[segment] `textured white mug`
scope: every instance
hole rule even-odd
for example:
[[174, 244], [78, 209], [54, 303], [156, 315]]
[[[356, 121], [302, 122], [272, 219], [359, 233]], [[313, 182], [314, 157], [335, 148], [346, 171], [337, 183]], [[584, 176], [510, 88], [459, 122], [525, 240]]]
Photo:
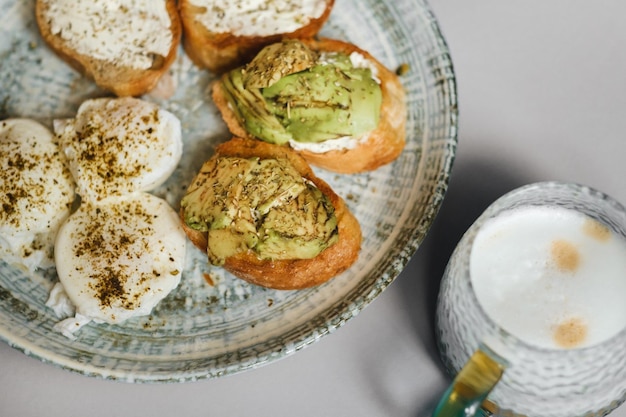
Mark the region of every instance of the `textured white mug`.
[[529, 206], [556, 206], [578, 211], [605, 225], [615, 234], [626, 237], [626, 211], [623, 206], [605, 194], [585, 186], [554, 182], [544, 182], [524, 186], [501, 197], [482, 214], [464, 235], [450, 259], [442, 280], [437, 308], [436, 323], [438, 347], [447, 370], [456, 377], [435, 411], [434, 416], [488, 415], [546, 417], [603, 416], [619, 406], [626, 398], [626, 323], [616, 335], [602, 342], [587, 347], [564, 349], [538, 347], [520, 340], [496, 324], [479, 302], [470, 279], [470, 254], [476, 235], [485, 222], [508, 210]]

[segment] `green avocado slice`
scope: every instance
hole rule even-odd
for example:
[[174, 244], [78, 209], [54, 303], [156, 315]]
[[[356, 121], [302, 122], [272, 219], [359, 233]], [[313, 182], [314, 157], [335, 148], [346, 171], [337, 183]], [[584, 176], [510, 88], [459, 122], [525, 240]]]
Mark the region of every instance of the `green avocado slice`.
[[[343, 137], [358, 137], [374, 129], [378, 125], [382, 100], [382, 91], [370, 68], [355, 67], [347, 54], [342, 53], [308, 54], [303, 51], [309, 47], [299, 41], [292, 40], [277, 47], [266, 47], [258, 56], [263, 58], [260, 63], [253, 60], [250, 67], [235, 69], [222, 78], [222, 86], [236, 117], [248, 132], [258, 138], [271, 143], [284, 144], [291, 140], [316, 143]], [[293, 73], [294, 68], [306, 68]], [[268, 85], [259, 89], [257, 85]], [[278, 54], [272, 59], [271, 53]], [[304, 62], [297, 62], [300, 57]]]
[[331, 202], [314, 184], [303, 178], [287, 160], [231, 157], [219, 157], [206, 162], [181, 201], [185, 222], [190, 228], [208, 233], [208, 244], [207, 253], [212, 264], [221, 266], [227, 258], [240, 252], [251, 250], [261, 259], [311, 259], [338, 240], [337, 219]]

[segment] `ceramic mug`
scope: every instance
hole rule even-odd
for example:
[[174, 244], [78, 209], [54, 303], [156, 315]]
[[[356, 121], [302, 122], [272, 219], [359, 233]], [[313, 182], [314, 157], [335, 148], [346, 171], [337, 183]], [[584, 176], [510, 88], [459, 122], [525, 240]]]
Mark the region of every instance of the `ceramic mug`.
[[[478, 293], [479, 280], [471, 275], [485, 270], [477, 266], [501, 263], [498, 274], [505, 275], [516, 266], [507, 256], [506, 244], [497, 243], [488, 256], [471, 255], [478, 234], [498, 218], [513, 218], [510, 213], [523, 213], [525, 208], [563, 208], [583, 214], [620, 241], [626, 239], [626, 211], [622, 205], [603, 193], [582, 185], [554, 182], [544, 182], [524, 186], [499, 198], [481, 215], [462, 237], [449, 261], [441, 283], [436, 315], [437, 343], [443, 361], [450, 374], [456, 376], [433, 415], [437, 417], [446, 416], [480, 415], [568, 417], [606, 415], [626, 400], [626, 314], [618, 312], [613, 318], [615, 330], [610, 337], [584, 346], [545, 346], [504, 324], [497, 311], [514, 311], [521, 323], [533, 313], [524, 313], [526, 307], [534, 303], [532, 299], [524, 299], [527, 290], [519, 291], [520, 299], [513, 302], [486, 298]], [[626, 275], [618, 275], [615, 281], [603, 281], [608, 288], [609, 296], [622, 298], [620, 305], [626, 305], [626, 293], [615, 294], [625, 287]], [[543, 227], [532, 222], [530, 228], [519, 222], [518, 229], [532, 236], [535, 225], [538, 234], [549, 233], [553, 224]], [[500, 290], [491, 282], [486, 291], [499, 297]], [[552, 290], [560, 301], [571, 302], [560, 290]], [[586, 263], [584, 258], [564, 257], [566, 262]], [[605, 275], [602, 266], [596, 268], [596, 277]], [[526, 245], [530, 241], [514, 239], [515, 244]], [[558, 271], [568, 278], [577, 272]], [[621, 257], [611, 255], [611, 260], [626, 259], [625, 252]], [[590, 304], [602, 305], [602, 300], [590, 300]], [[583, 297], [592, 295], [588, 290], [583, 290]], [[549, 332], [555, 331], [559, 326], [551, 326]], [[531, 324], [525, 331], [534, 331]], [[594, 278], [590, 284], [603, 280]], [[608, 252], [600, 250], [598, 256]]]

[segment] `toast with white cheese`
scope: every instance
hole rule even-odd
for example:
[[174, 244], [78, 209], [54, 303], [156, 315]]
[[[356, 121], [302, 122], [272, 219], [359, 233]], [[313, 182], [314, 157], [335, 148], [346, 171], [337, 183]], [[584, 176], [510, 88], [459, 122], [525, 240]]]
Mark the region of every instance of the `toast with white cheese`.
[[36, 20], [43, 39], [55, 53], [80, 73], [94, 80], [98, 86], [119, 96], [139, 96], [152, 90], [174, 61], [180, 42], [182, 28], [176, 5], [176, 0], [136, 0], [129, 2], [118, 0], [75, 1], [71, 0], [36, 0]]
[[183, 43], [187, 55], [200, 67], [219, 73], [229, 70], [250, 60], [262, 47], [285, 38], [301, 38], [315, 36], [327, 20], [333, 8], [334, 0], [282, 0], [278, 1], [268, 0], [261, 1], [231, 0], [227, 1], [207, 0], [179, 0], [179, 9], [184, 32]]
[[216, 152], [203, 166], [189, 187], [181, 202], [181, 215], [183, 228], [194, 245], [208, 254], [209, 262], [222, 266], [234, 275], [251, 283], [268, 288], [287, 290], [300, 289], [322, 284], [348, 268], [357, 260], [361, 245], [362, 235], [359, 223], [344, 202], [327, 183], [315, 176], [307, 162], [289, 148], [251, 139], [234, 138], [216, 147]]
[[[300, 153], [310, 164], [340, 173], [355, 173], [374, 170], [395, 160], [404, 149], [406, 134], [406, 95], [399, 77], [366, 51], [348, 42], [325, 38], [286, 41], [266, 47], [249, 64], [226, 73], [213, 85], [212, 96], [226, 124], [233, 135], [264, 140], [290, 146]], [[369, 76], [369, 84], [345, 84], [344, 80], [352, 78], [361, 81]], [[267, 116], [261, 126], [251, 125], [260, 115]], [[315, 56], [303, 58], [302, 44]], [[275, 48], [278, 54], [270, 59], [266, 55], [270, 48]], [[338, 68], [347, 66], [349, 70], [329, 70], [336, 60]], [[311, 89], [298, 92], [292, 90], [315, 84]], [[334, 129], [338, 131], [327, 138], [323, 135]], [[288, 77], [301, 76], [301, 78], [286, 82]], [[358, 118], [354, 110], [365, 110]], [[318, 114], [327, 106], [328, 114]], [[316, 139], [313, 135], [323, 136], [321, 140]], [[363, 105], [371, 102], [370, 109]], [[327, 80], [322, 77], [336, 77]], [[252, 80], [257, 72], [259, 76]], [[367, 91], [359, 95], [360, 90]]]

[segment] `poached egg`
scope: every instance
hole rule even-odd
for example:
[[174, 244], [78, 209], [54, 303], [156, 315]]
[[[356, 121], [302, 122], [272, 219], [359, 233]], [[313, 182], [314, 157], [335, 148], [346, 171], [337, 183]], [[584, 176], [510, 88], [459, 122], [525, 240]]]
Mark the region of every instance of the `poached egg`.
[[94, 202], [120, 197], [132, 192], [152, 190], [169, 178], [180, 160], [182, 153], [182, 138], [180, 121], [176, 116], [153, 103], [136, 98], [127, 97], [123, 98], [105, 98], [91, 99], [82, 103], [75, 118], [55, 121], [54, 129], [59, 138], [59, 143], [69, 162], [70, 170], [77, 183], [77, 192], [83, 200]]
[[146, 315], [179, 284], [185, 260], [186, 238], [177, 213], [166, 201], [147, 192], [167, 181], [182, 156], [182, 139], [180, 121], [172, 114], [149, 102], [134, 98], [105, 98], [88, 100], [80, 106], [75, 118], [55, 121], [55, 130], [76, 182], [81, 201], [77, 210], [69, 216], [59, 229], [54, 246], [56, 266], [59, 282], [51, 291], [47, 305], [62, 319], [54, 328], [73, 340], [76, 331], [89, 322], [118, 324], [134, 317]]
[[53, 252], [53, 244], [58, 228], [70, 213], [75, 197], [75, 186], [74, 181], [50, 130], [39, 122], [29, 119], [7, 119], [0, 122], [0, 188], [0, 258], [13, 265], [17, 265], [31, 272], [39, 268], [48, 268], [54, 265]]
[[114, 324], [120, 323], [133, 317], [146, 315], [179, 284], [184, 266], [186, 239], [177, 213], [162, 199], [145, 192], [136, 192], [117, 199], [95, 204], [83, 203], [63, 224], [59, 230], [55, 245], [55, 255], [59, 280], [75, 308], [76, 317]]

